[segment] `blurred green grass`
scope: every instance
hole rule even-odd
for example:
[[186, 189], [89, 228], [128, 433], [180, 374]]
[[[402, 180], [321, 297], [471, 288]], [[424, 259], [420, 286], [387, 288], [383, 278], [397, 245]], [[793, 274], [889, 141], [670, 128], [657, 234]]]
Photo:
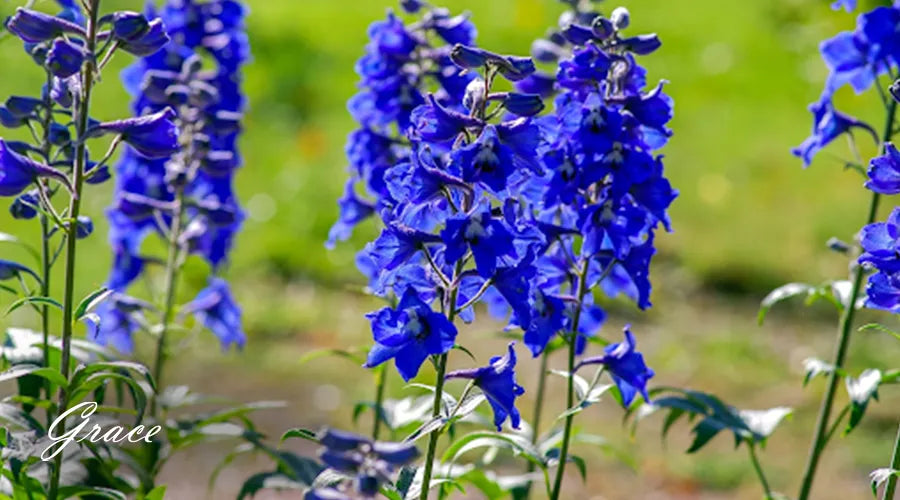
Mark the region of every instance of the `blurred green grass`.
[[[719, 393], [736, 404], [751, 407], [798, 404], [798, 414], [766, 456], [776, 487], [792, 491], [815, 409], [817, 389], [801, 392], [797, 370], [803, 356], [828, 356], [833, 331], [824, 308], [793, 314], [776, 311], [771, 326], [755, 328], [754, 305], [770, 288], [791, 280], [817, 281], [846, 274], [846, 261], [823, 247], [830, 235], [849, 240], [864, 220], [867, 203], [858, 174], [843, 171], [837, 156], [848, 156], [845, 144], [834, 145], [807, 170], [789, 152], [807, 136], [812, 121], [805, 105], [819, 95], [826, 73], [817, 51], [817, 41], [854, 25], [853, 16], [830, 11], [827, 0], [682, 1], [622, 0], [631, 9], [633, 30], [659, 32], [664, 48], [646, 60], [652, 80], [664, 78], [676, 104], [673, 139], [665, 151], [667, 173], [681, 194], [671, 210], [676, 232], [660, 237], [661, 253], [654, 267], [655, 309], [645, 316], [619, 310], [604, 333], [612, 338], [625, 318], [634, 321], [662, 384], [690, 386]], [[208, 337], [190, 345], [172, 378], [240, 398], [284, 398], [298, 403], [292, 410], [271, 418], [269, 428], [277, 433], [290, 426], [349, 421], [347, 401], [367, 396], [364, 371], [323, 361], [299, 368], [295, 360], [312, 347], [366, 343], [368, 332], [362, 313], [378, 303], [346, 291], [362, 282], [352, 262], [355, 251], [374, 234], [372, 226], [361, 227], [352, 240], [328, 252], [322, 244], [337, 213], [336, 203], [345, 177], [344, 142], [353, 125], [344, 104], [355, 91], [354, 61], [361, 55], [368, 24], [382, 17], [392, 2], [364, 0], [250, 0], [248, 24], [254, 59], [245, 72], [250, 104], [242, 146], [245, 162], [236, 184], [250, 216], [238, 238], [228, 274], [245, 309], [245, 326], [250, 338], [247, 352], [221, 357]], [[724, 439], [695, 457], [683, 456], [685, 428], [668, 448], [657, 444], [652, 422], [636, 444], [623, 437], [615, 442], [639, 457], [643, 480], [607, 459], [601, 466], [616, 477], [602, 485], [609, 498], [646, 497], [653, 491], [667, 491], [667, 498], [759, 498], [744, 456], [732, 452]], [[446, 0], [452, 11], [470, 10], [479, 30], [479, 44], [499, 52], [523, 54], [563, 10], [555, 0]], [[851, 452], [836, 452], [825, 464], [823, 498], [863, 498], [866, 472], [886, 459], [897, 400], [888, 395], [872, 409], [873, 421], [849, 440]], [[112, 186], [93, 187], [85, 210], [97, 220], [97, 236], [81, 243], [77, 288], [83, 295], [103, 283], [109, 263], [102, 212]], [[0, 43], [0, 96], [31, 91], [42, 79], [13, 39]], [[104, 120], [124, 116], [128, 99], [115, 77], [128, 58], [119, 57], [101, 85], [94, 115]], [[896, 359], [896, 346], [869, 334], [854, 343], [853, 369]], [[879, 115], [877, 100], [841, 92], [838, 101], [843, 108], [877, 123]], [[600, 426], [610, 437], [624, 434], [618, 427], [619, 410], [610, 405], [582, 423]], [[191, 265], [180, 293], [185, 301], [203, 285], [205, 269]], [[0, 209], [0, 231], [35, 236], [35, 225], [12, 220]], [[108, 8], [140, 8], [142, 1], [104, 0]], [[33, 320], [23, 308], [0, 326]], [[185, 487], [195, 476], [175, 470], [171, 480]], [[0, 17], [8, 15], [18, 2], [0, 0]], [[533, 380], [534, 363], [525, 367], [524, 380]], [[874, 154], [874, 145], [862, 143], [863, 155]], [[0, 255], [19, 256], [6, 245]], [[343, 406], [332, 404], [335, 389]], [[897, 201], [888, 199], [883, 212]]]

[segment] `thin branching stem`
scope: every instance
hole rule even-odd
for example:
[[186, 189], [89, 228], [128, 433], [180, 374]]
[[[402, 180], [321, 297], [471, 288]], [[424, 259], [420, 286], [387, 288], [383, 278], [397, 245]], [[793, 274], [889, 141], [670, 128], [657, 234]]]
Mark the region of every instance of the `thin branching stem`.
[[[829, 375], [826, 391], [823, 397], [802, 480], [798, 500], [808, 500], [814, 480], [817, 467], [822, 454], [828, 442], [830, 434], [826, 435], [829, 425], [832, 408], [846, 358], [856, 310], [856, 303], [860, 297], [860, 293], [865, 275], [865, 269], [861, 266], [856, 266], [853, 272], [852, 286], [848, 301], [845, 306], [839, 322], [838, 335], [832, 364], [835, 368]], [[890, 99], [887, 105], [887, 116], [883, 134], [881, 149], [884, 151], [885, 146], [890, 140], [892, 135], [897, 104], [894, 100]], [[879, 193], [872, 193], [866, 224], [871, 224], [876, 220], [880, 198]]]
[[[77, 238], [77, 218], [80, 212], [85, 171], [87, 162], [87, 150], [85, 141], [89, 124], [90, 106], [96, 71], [96, 61], [89, 57], [82, 69], [82, 92], [76, 107], [76, 127], [78, 139], [73, 166], [73, 192], [71, 196], [68, 216], [72, 222], [65, 227], [66, 247], [66, 262], [64, 284], [61, 355], [60, 370], [64, 377], [69, 377], [74, 305]], [[86, 51], [93, 54], [96, 48], [100, 0], [91, 0], [87, 10], [86, 39]], [[58, 500], [60, 477], [63, 454], [59, 453], [55, 457], [52, 469], [48, 494], [48, 500]], [[68, 403], [67, 389], [61, 386], [58, 398], [58, 409], [60, 416], [66, 411]], [[60, 421], [58, 425], [59, 436], [65, 432], [65, 421]]]

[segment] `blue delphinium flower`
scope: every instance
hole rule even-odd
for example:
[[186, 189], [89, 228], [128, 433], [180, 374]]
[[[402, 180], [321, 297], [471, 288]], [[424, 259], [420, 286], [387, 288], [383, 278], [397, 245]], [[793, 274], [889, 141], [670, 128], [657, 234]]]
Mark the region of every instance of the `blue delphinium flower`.
[[[403, 134], [411, 124], [416, 123], [418, 132], [430, 141], [440, 142], [461, 132], [461, 126], [471, 126], [474, 120], [466, 115], [460, 105], [467, 85], [475, 76], [471, 73], [466, 73], [450, 60], [452, 43], [473, 44], [476, 30], [466, 16], [452, 16], [444, 9], [415, 9], [407, 11], [419, 13], [422, 17], [414, 26], [407, 26], [392, 12], [385, 21], [376, 22], [369, 29], [369, 45], [355, 67], [360, 77], [360, 91], [348, 102], [348, 109], [361, 127], [349, 135], [346, 150], [351, 167], [349, 185], [344, 192], [360, 193], [352, 197], [346, 196], [339, 201], [340, 217], [326, 244], [330, 247], [351, 235], [353, 226], [365, 220], [368, 215], [396, 207], [403, 199], [397, 199], [385, 177], [393, 166], [411, 161], [412, 151]], [[372, 212], [359, 213], [360, 203], [376, 208]], [[419, 108], [418, 115], [413, 112], [418, 106], [427, 102], [435, 103], [432, 107]], [[439, 45], [441, 40], [448, 45]]]
[[636, 394], [640, 393], [646, 402], [650, 402], [646, 386], [650, 378], [654, 377], [654, 371], [646, 366], [642, 353], [636, 351], [636, 341], [628, 325], [624, 330], [625, 340], [620, 343], [612, 344], [605, 347], [603, 355], [583, 359], [577, 367], [596, 364], [602, 364], [609, 373], [619, 390], [624, 408], [629, 407]]
[[493, 409], [494, 415], [494, 423], [498, 431], [502, 430], [502, 425], [508, 417], [512, 428], [518, 429], [520, 424], [520, 415], [514, 404], [516, 398], [525, 393], [524, 389], [516, 383], [515, 369], [516, 361], [516, 356], [514, 348], [515, 342], [509, 342], [507, 355], [492, 357], [487, 366], [471, 369], [454, 371], [446, 375], [447, 379], [458, 378], [470, 379], [482, 392]]
[[811, 105], [809, 109], [813, 113], [814, 121], [812, 135], [799, 146], [792, 150], [793, 154], [803, 159], [804, 166], [809, 166], [815, 154], [842, 134], [850, 132], [854, 127], [869, 132], [878, 143], [877, 135], [873, 128], [867, 124], [850, 116], [835, 110], [830, 98], [823, 95], [821, 99]]
[[869, 179], [864, 186], [877, 193], [888, 195], [892, 195], [900, 193], [900, 153], [893, 144], [889, 143], [885, 145], [885, 154], [871, 160], [868, 172]]
[[366, 316], [371, 320], [375, 345], [370, 352], [365, 367], [373, 367], [393, 358], [399, 373], [407, 381], [416, 376], [422, 364], [428, 356], [446, 353], [453, 347], [457, 333], [455, 326], [442, 314], [431, 310], [430, 305], [422, 300], [413, 289], [407, 289], [396, 308], [387, 307]]
[[227, 349], [232, 344], [240, 348], [244, 346], [246, 338], [241, 326], [241, 309], [234, 300], [229, 289], [227, 282], [218, 278], [213, 278], [205, 289], [200, 291], [193, 301], [185, 305], [182, 311], [185, 314], [194, 314], [201, 323], [218, 337], [223, 349]]
[[[234, 176], [242, 161], [237, 145], [246, 101], [241, 91], [242, 65], [249, 59], [249, 45], [243, 22], [246, 8], [235, 0], [169, 0], [157, 11], [151, 7], [145, 17], [127, 11], [109, 16], [111, 35], [121, 49], [143, 57], [122, 73], [124, 85], [134, 98], [133, 107], [143, 120], [96, 124], [97, 133], [118, 133], [128, 146], [116, 167], [117, 180], [114, 203], [107, 212], [110, 223], [110, 240], [115, 256], [107, 285], [123, 294], [144, 269], [141, 243], [154, 232], [168, 241], [175, 217], [180, 218], [177, 244], [181, 253], [200, 256], [218, 273], [226, 262], [236, 234], [245, 218], [234, 189]], [[200, 320], [218, 336], [223, 346], [243, 345], [246, 339], [240, 326], [240, 310], [223, 280], [213, 277], [192, 305]], [[173, 149], [157, 141], [163, 136], [175, 140]]]
[[885, 310], [895, 313], [900, 313], [900, 208], [895, 208], [885, 222], [878, 222], [865, 226], [860, 233], [860, 241], [863, 251], [859, 259], [859, 263], [872, 267], [875, 272], [869, 276], [866, 292], [866, 305], [871, 308]]
[[13, 150], [10, 143], [0, 139], [0, 196], [16, 196], [23, 192], [40, 177], [53, 179], [69, 187], [69, 181], [65, 174], [54, 168], [36, 161], [25, 155]]
[[414, 461], [420, 455], [414, 444], [405, 442], [401, 443], [378, 441], [374, 441], [358, 434], [332, 429], [327, 429], [319, 434], [318, 441], [323, 447], [319, 452], [319, 457], [326, 466], [351, 478], [329, 487], [312, 489], [305, 494], [304, 499], [309, 500], [327, 499], [375, 498], [382, 484], [392, 482], [392, 477], [397, 469]]
[[178, 130], [174, 121], [175, 113], [170, 107], [158, 112], [138, 117], [97, 124], [92, 130], [92, 135], [99, 135], [111, 133], [117, 134], [140, 155], [151, 159], [168, 158], [180, 149], [178, 142]]
[[[792, 152], [802, 159], [806, 167], [816, 153], [840, 135], [851, 132], [853, 128], [860, 128], [872, 134], [878, 144], [879, 139], [871, 127], [863, 122], [836, 110], [832, 101], [834, 93], [842, 87], [849, 84], [857, 94], [870, 88], [882, 74], [900, 69], [900, 38], [897, 34], [900, 29], [900, 5], [896, 4], [892, 6], [877, 7], [858, 16], [855, 30], [842, 32], [820, 43], [820, 51], [829, 73], [823, 92], [818, 101], [809, 106], [813, 116], [813, 134]], [[850, 13], [857, 3], [853, 0], [838, 0], [832, 6], [836, 8], [843, 7]]]

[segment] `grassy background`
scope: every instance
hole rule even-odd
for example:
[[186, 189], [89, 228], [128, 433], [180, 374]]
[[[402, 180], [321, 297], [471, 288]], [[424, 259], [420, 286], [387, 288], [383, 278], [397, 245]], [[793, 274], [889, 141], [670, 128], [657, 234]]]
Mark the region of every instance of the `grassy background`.
[[[668, 177], [682, 193], [671, 210], [676, 232], [658, 238], [662, 249], [654, 267], [655, 309], [646, 315], [618, 310], [602, 333], [612, 338], [624, 322], [631, 321], [661, 385], [685, 385], [717, 393], [739, 407], [796, 406], [797, 415], [779, 431], [764, 456], [774, 487], [791, 493], [796, 489], [822, 382], [801, 390], [800, 362], [807, 356], [829, 357], [834, 322], [827, 308], [778, 311], [763, 329], [754, 325], [755, 306], [770, 288], [791, 280], [817, 281], [845, 275], [846, 262], [823, 247], [830, 235], [850, 239], [864, 220], [868, 200], [856, 173], [841, 171], [846, 145], [835, 144], [806, 171], [788, 151], [807, 136], [811, 121], [805, 105], [817, 98], [827, 73], [817, 53], [817, 41], [854, 25], [853, 16], [829, 10], [826, 0], [682, 1], [622, 0], [631, 9], [633, 32], [658, 31], [665, 45], [646, 61], [652, 79], [666, 78], [676, 103], [675, 135], [665, 152]], [[345, 178], [344, 139], [353, 126], [344, 103], [355, 91], [354, 61], [362, 54], [367, 24], [383, 16], [390, 2], [365, 0], [250, 0], [248, 26], [255, 60], [246, 67], [246, 87], [251, 104], [242, 145], [246, 163], [238, 176], [238, 190], [250, 214], [228, 273], [244, 306], [249, 345], [243, 353], [220, 353], [207, 336], [189, 342], [176, 367], [178, 379], [240, 400], [281, 398], [294, 402], [288, 410], [261, 417], [275, 435], [289, 427], [349, 422], [350, 401], [366, 397], [368, 376], [362, 369], [323, 359], [300, 367], [296, 359], [313, 348], [367, 343], [368, 329], [361, 315], [379, 304], [349, 291], [362, 283], [353, 265], [353, 253], [374, 234], [369, 226], [332, 252], [321, 245], [337, 212], [335, 202]], [[640, 473], [608, 457], [593, 462], [589, 491], [596, 498], [759, 498], [744, 451], [734, 452], [724, 437], [695, 456], [684, 456], [688, 428], [676, 428], [667, 446], [657, 440], [658, 420], [630, 441], [618, 423], [621, 412], [609, 402], [583, 416], [580, 426], [605, 436], [635, 464]], [[887, 463], [900, 398], [886, 390], [863, 429], [836, 443], [823, 467], [816, 499], [866, 498], [866, 473]], [[554, 22], [562, 8], [553, 0], [446, 0], [452, 11], [471, 10], [482, 46], [504, 53], [525, 53], [531, 41]], [[98, 235], [81, 244], [77, 288], [85, 294], [103, 283], [109, 261], [101, 215], [112, 186], [92, 188], [85, 212], [97, 217]], [[12, 39], [0, 43], [0, 95], [30, 92], [43, 78]], [[862, 333], [854, 342], [851, 367], [886, 366], [898, 357], [898, 344], [883, 336]], [[184, 457], [166, 472], [180, 498], [192, 497], [195, 471], [211, 468], [220, 450], [209, 448]], [[123, 116], [127, 99], [112, 70], [100, 86], [94, 116], [107, 119]], [[840, 93], [839, 106], [878, 125], [881, 120], [876, 97]], [[498, 325], [484, 323], [472, 331], [482, 357], [497, 351], [503, 343], [489, 335]], [[205, 270], [193, 264], [188, 270], [181, 297], [187, 301], [203, 284]], [[11, 221], [0, 212], [0, 230], [27, 237], [36, 235], [34, 224]], [[525, 361], [520, 381], [533, 388], [535, 363]], [[0, 326], [34, 321], [23, 308]], [[224, 477], [219, 491], [233, 493], [241, 475]], [[108, 0], [104, 6], [138, 9], [142, 1]], [[0, 15], [7, 16], [18, 2], [0, 0]], [[0, 248], [0, 257], [17, 257], [9, 246]], [[862, 143], [863, 155], [874, 154], [873, 144]], [[401, 394], [399, 380], [392, 380], [392, 393]], [[112, 69], [119, 70], [128, 58], [120, 56]], [[888, 199], [882, 213], [897, 201]]]

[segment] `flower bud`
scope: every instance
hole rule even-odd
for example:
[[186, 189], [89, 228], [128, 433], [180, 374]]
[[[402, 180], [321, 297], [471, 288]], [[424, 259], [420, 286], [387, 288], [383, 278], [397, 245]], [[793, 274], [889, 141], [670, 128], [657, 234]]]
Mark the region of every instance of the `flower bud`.
[[50, 143], [57, 146], [61, 146], [70, 142], [71, 140], [71, 135], [68, 127], [55, 122], [51, 124], [48, 134], [48, 138]]
[[0, 106], [0, 125], [6, 128], [16, 128], [21, 126], [25, 124], [25, 119], [14, 114], [5, 106]]
[[896, 101], [900, 102], [900, 78], [894, 82], [894, 83], [890, 85], [889, 90], [892, 96]]
[[150, 29], [150, 22], [141, 14], [130, 11], [123, 11], [113, 14], [113, 36], [119, 40], [128, 41], [134, 41], [139, 39], [147, 33]]
[[515, 87], [518, 91], [529, 94], [537, 94], [543, 97], [548, 97], [554, 93], [556, 80], [555, 76], [540, 72], [536, 72], [515, 83]]
[[466, 88], [463, 99], [463, 106], [470, 111], [479, 108], [484, 105], [485, 95], [485, 81], [479, 78], [476, 78], [469, 83]]
[[120, 45], [122, 49], [136, 56], [144, 57], [154, 54], [169, 42], [169, 37], [165, 30], [162, 20], [157, 18], [150, 22], [148, 29], [143, 35], [136, 39], [127, 41]]
[[566, 39], [566, 40], [575, 45], [583, 45], [592, 40], [594, 37], [592, 30], [584, 26], [572, 23], [562, 28], [562, 34]]
[[610, 16], [610, 20], [615, 29], [620, 31], [625, 29], [629, 26], [630, 22], [630, 14], [627, 8], [621, 6], [614, 9]]
[[601, 16], [597, 16], [591, 24], [591, 29], [595, 37], [601, 40], [604, 40], [610, 37], [614, 33], [615, 29], [611, 21]]
[[378, 477], [370, 474], [364, 474], [357, 477], [356, 486], [357, 491], [365, 498], [373, 498], [379, 491], [380, 486]]
[[557, 61], [564, 56], [564, 52], [560, 46], [553, 42], [545, 39], [536, 39], [532, 44], [531, 49], [531, 53], [535, 60], [546, 63], [552, 63]]
[[394, 466], [401, 466], [406, 465], [415, 460], [419, 455], [419, 451], [413, 444], [409, 443], [381, 442], [375, 442], [373, 446], [374, 453], [382, 460]]
[[457, 65], [463, 68], [468, 69], [478, 68], [484, 66], [488, 60], [488, 54], [483, 50], [458, 44], [453, 47], [450, 56], [451, 60]]
[[661, 45], [661, 41], [656, 34], [644, 34], [622, 40], [622, 44], [628, 50], [639, 55], [646, 55], [651, 53], [658, 49]]
[[354, 433], [333, 429], [326, 429], [319, 437], [319, 442], [328, 449], [338, 451], [348, 451], [358, 449], [361, 445], [370, 443], [370, 440], [360, 435]]
[[38, 194], [36, 190], [31, 190], [20, 195], [15, 199], [9, 208], [10, 213], [13, 218], [23, 220], [32, 219], [37, 215], [37, 211], [36, 207], [39, 205]]
[[140, 88], [142, 93], [151, 101], [158, 104], [167, 103], [169, 96], [166, 89], [178, 82], [179, 75], [175, 72], [158, 70], [148, 70], [144, 75]]
[[350, 474], [356, 473], [364, 462], [364, 458], [362, 454], [358, 452], [339, 452], [329, 449], [325, 449], [318, 455], [321, 461], [330, 468], [343, 473]]
[[179, 150], [177, 127], [174, 122], [175, 114], [171, 108], [166, 108], [165, 110], [149, 115], [103, 123], [92, 127], [88, 132], [89, 136], [94, 137], [110, 133], [120, 134], [123, 140], [142, 156], [149, 158], [165, 158]]
[[83, 37], [87, 35], [82, 28], [76, 24], [66, 20], [40, 12], [22, 8], [18, 8], [16, 12], [7, 22], [7, 29], [24, 41], [30, 43], [38, 43], [52, 39], [66, 33], [73, 33]]
[[508, 56], [503, 59], [504, 63], [498, 66], [499, 71], [507, 80], [515, 82], [520, 80], [535, 72], [536, 68], [532, 59], [528, 57]]
[[78, 216], [76, 226], [76, 239], [84, 239], [90, 236], [94, 230], [94, 226], [92, 221], [89, 217], [85, 216]]
[[54, 41], [46, 57], [46, 66], [55, 77], [62, 78], [66, 78], [80, 72], [85, 56], [83, 49], [79, 46], [64, 39], [60, 38]]
[[423, 7], [423, 3], [419, 0], [401, 0], [400, 4], [404, 11], [410, 14], [415, 14]]
[[520, 116], [533, 116], [541, 112], [544, 108], [544, 104], [540, 95], [534, 94], [508, 93], [503, 102], [504, 107], [511, 113]]
[[21, 118], [26, 118], [31, 116], [37, 109], [43, 105], [43, 102], [39, 99], [21, 96], [10, 96], [6, 102], [6, 108], [15, 116]]

